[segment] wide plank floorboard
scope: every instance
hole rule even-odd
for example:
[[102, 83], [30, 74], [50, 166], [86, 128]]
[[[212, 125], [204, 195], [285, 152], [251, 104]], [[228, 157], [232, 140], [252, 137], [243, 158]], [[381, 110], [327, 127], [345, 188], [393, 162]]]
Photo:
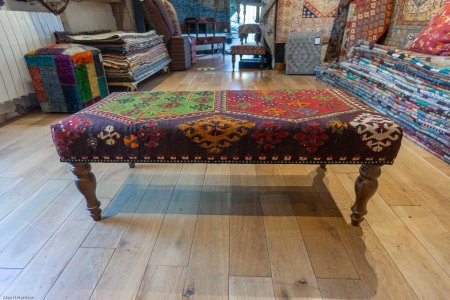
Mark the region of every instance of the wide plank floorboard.
[[[358, 174], [358, 165], [329, 165], [326, 172], [313, 165], [143, 164], [137, 164], [133, 170], [126, 164], [93, 164], [93, 171], [97, 178], [97, 194], [102, 204], [104, 220], [96, 223], [90, 219], [81, 196], [72, 183], [72, 176], [65, 163], [60, 163], [50, 137], [49, 125], [66, 115], [34, 112], [0, 126], [0, 300], [23, 296], [39, 299], [165, 299], [382, 299], [447, 299], [450, 294], [450, 197], [450, 166], [408, 140], [404, 141], [395, 164], [383, 167], [378, 191], [368, 204], [369, 213], [359, 227], [350, 226], [350, 208], [354, 200], [354, 181]], [[190, 71], [157, 75], [139, 86], [140, 90], [147, 90], [294, 89], [326, 87], [310, 76], [285, 76], [283, 72], [251, 69], [231, 71], [230, 58], [217, 55], [202, 55]], [[198, 71], [198, 67], [215, 67], [215, 71]]]

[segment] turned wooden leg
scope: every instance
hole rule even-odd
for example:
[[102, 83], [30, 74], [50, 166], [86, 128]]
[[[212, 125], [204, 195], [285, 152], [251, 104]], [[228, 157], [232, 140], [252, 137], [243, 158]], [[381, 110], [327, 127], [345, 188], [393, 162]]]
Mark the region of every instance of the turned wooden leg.
[[367, 214], [367, 205], [368, 201], [375, 193], [377, 189], [378, 185], [378, 178], [381, 174], [381, 170], [380, 165], [368, 165], [362, 164], [359, 170], [360, 174], [356, 180], [355, 185], [356, 201], [352, 207], [351, 222], [353, 226], [358, 226], [364, 218], [364, 215]]
[[129, 163], [129, 168], [135, 168], [135, 163], [133, 162], [131, 163]]
[[235, 54], [232, 54], [232, 69], [234, 72], [235, 68], [235, 63], [236, 59]]
[[101, 218], [101, 211], [100, 207], [101, 203], [98, 200], [95, 194], [96, 186], [96, 180], [95, 176], [91, 171], [91, 167], [90, 163], [72, 163], [70, 167], [71, 172], [75, 175], [74, 181], [78, 189], [85, 198], [87, 206], [86, 207], [94, 221], [99, 221]]
[[264, 69], [264, 56], [262, 55], [260, 55], [260, 69]]

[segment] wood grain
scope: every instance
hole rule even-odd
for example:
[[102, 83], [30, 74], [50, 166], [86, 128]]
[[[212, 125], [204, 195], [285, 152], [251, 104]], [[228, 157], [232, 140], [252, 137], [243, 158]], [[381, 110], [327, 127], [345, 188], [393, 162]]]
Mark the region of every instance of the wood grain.
[[193, 165], [184, 165], [181, 174], [179, 178], [166, 214], [153, 251], [150, 260], [150, 264], [170, 266], [186, 266], [188, 265], [197, 216], [198, 208], [201, 197], [202, 188], [206, 167], [206, 165], [200, 164]]
[[[314, 296], [320, 295], [315, 275], [300, 231], [288, 196], [277, 194], [261, 194], [261, 201], [268, 248], [271, 267], [272, 276], [274, 283], [280, 283], [292, 285], [298, 284], [306, 289], [309, 295]], [[275, 291], [278, 298], [282, 296]]]
[[18, 275], [22, 270], [23, 269], [4, 269], [0, 268], [0, 295], [2, 294], [11, 283]]
[[229, 184], [230, 170], [229, 165], [214, 165], [211, 169], [209, 164], [206, 173], [211, 175], [205, 177], [194, 235], [191, 253], [183, 295], [183, 299], [189, 299], [192, 295], [196, 299], [228, 299], [229, 250], [229, 193], [222, 192], [229, 189]]
[[24, 268], [41, 248], [51, 237], [54, 233], [81, 202], [82, 197], [72, 183], [50, 204], [35, 218], [12, 240], [6, 244], [6, 247], [2, 248], [0, 252], [0, 268]]
[[22, 202], [13, 210], [0, 220], [0, 236], [2, 236], [2, 245], [4, 247], [12, 240], [37, 216], [50, 204], [57, 199], [58, 195], [72, 182], [68, 180], [49, 180], [37, 191], [33, 195]]
[[114, 251], [113, 249], [95, 248], [80, 248], [75, 254], [49, 292], [45, 299], [64, 299], [71, 300], [89, 299], [99, 279], [107, 265]]
[[170, 165], [170, 167], [162, 169], [158, 176], [153, 177], [151, 184], [145, 192], [143, 197], [130, 223], [122, 237], [112, 257], [91, 297], [93, 299], [105, 299], [109, 298], [120, 299], [128, 299], [136, 297], [139, 287], [156, 240], [176, 182], [180, 171], [180, 167], [176, 165]]
[[230, 275], [235, 276], [262, 277], [271, 275], [262, 211], [257, 183], [255, 165], [232, 165], [231, 170], [232, 174], [231, 179], [231, 196], [230, 219]]
[[229, 280], [230, 284], [229, 293], [230, 297], [228, 298], [231, 300], [242, 300], [246, 299], [259, 300], [275, 300], [272, 280], [271, 277], [238, 277], [232, 276]]
[[365, 288], [361, 280], [347, 279], [318, 279], [319, 286], [323, 297], [325, 299], [365, 299], [369, 298], [365, 292]]
[[[20, 295], [25, 291], [37, 299], [42, 299], [49, 291], [74, 255], [78, 250], [86, 236], [95, 224], [85, 212], [84, 204], [80, 204], [67, 220], [55, 233], [52, 237], [40, 250], [33, 259], [17, 277], [7, 289], [2, 296], [9, 296]], [[109, 199], [101, 199], [104, 203], [108, 203]]]
[[[381, 242], [412, 288], [419, 298], [430, 299], [436, 299], [445, 298], [450, 291], [450, 282], [445, 278], [447, 275], [441, 267], [432, 257], [418, 240], [405, 225], [402, 221], [397, 218], [395, 214], [379, 195], [376, 193], [369, 203], [369, 209], [372, 213], [366, 218], [371, 227], [377, 235]], [[352, 176], [342, 176], [339, 179], [350, 194], [353, 189]], [[429, 278], [425, 282], [422, 278]]]
[[143, 277], [136, 299], [144, 299], [167, 300], [179, 300], [182, 296], [184, 284], [186, 277], [186, 267], [168, 266], [164, 266], [148, 265]]
[[392, 209], [414, 234], [417, 238], [444, 270], [450, 277], [450, 242], [449, 233], [443, 228], [439, 222], [421, 206], [393, 206]]
[[84, 242], [82, 247], [93, 247], [116, 248], [129, 223], [142, 199], [147, 188], [151, 180], [152, 176], [143, 174], [131, 174], [120, 184], [121, 188], [112, 200], [109, 206], [102, 213], [104, 219], [100, 222], [97, 222], [92, 230]]

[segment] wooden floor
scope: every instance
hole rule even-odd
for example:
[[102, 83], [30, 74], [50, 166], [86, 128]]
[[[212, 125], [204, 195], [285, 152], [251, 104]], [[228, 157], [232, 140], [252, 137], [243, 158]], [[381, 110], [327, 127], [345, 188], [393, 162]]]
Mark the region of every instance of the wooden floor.
[[[360, 228], [350, 226], [349, 210], [354, 198], [353, 183], [358, 171], [357, 166], [330, 166], [325, 174], [312, 165], [272, 165], [138, 164], [136, 169], [129, 169], [126, 164], [95, 164], [94, 171], [98, 180], [98, 195], [103, 204], [105, 220], [97, 223], [90, 220], [65, 164], [59, 162], [50, 137], [49, 124], [64, 115], [33, 113], [0, 127], [0, 289], [1, 300], [10, 297], [32, 297], [38, 299], [304, 299], [448, 299], [450, 292], [450, 191], [449, 166], [409, 141], [404, 141], [395, 165], [383, 167], [378, 191], [369, 204], [369, 213]], [[231, 66], [217, 54], [213, 60], [203, 57], [191, 72], [177, 72], [161, 76], [145, 84], [145, 88], [158, 90], [273, 89], [316, 88], [321, 86], [312, 77], [286, 76], [275, 71], [250, 70], [232, 73]], [[196, 71], [199, 66], [216, 66], [215, 72]]]

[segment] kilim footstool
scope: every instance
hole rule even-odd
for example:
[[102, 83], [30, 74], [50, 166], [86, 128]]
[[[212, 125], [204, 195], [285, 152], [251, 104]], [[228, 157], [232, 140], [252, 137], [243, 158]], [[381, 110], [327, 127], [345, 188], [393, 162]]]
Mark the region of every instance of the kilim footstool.
[[100, 51], [95, 48], [82, 45], [72, 44], [53, 44], [25, 54], [25, 58], [28, 68], [42, 111], [47, 112], [76, 112], [100, 100], [108, 95], [108, 90], [101, 59]]
[[265, 46], [261, 45], [249, 45], [245, 44], [247, 45], [235, 45], [231, 46], [232, 63], [233, 69], [234, 71], [235, 67], [235, 55], [240, 55], [241, 60], [243, 55], [259, 55], [260, 57], [260, 69], [264, 68], [264, 56], [266, 52], [266, 50]]
[[402, 129], [392, 121], [338, 90], [323, 90], [211, 91], [145, 92], [115, 93], [98, 103], [51, 126], [53, 140], [61, 161], [70, 163], [77, 187], [86, 198], [88, 210], [94, 220], [101, 220], [100, 204], [95, 194], [95, 177], [91, 172], [90, 163], [109, 162], [136, 163], [227, 163], [250, 164], [318, 164], [325, 169], [325, 164], [361, 164], [360, 174], [355, 183], [356, 199], [351, 215], [352, 225], [359, 225], [367, 211], [367, 202], [377, 189], [377, 180], [381, 172], [380, 165], [392, 164], [399, 150], [402, 137]]

